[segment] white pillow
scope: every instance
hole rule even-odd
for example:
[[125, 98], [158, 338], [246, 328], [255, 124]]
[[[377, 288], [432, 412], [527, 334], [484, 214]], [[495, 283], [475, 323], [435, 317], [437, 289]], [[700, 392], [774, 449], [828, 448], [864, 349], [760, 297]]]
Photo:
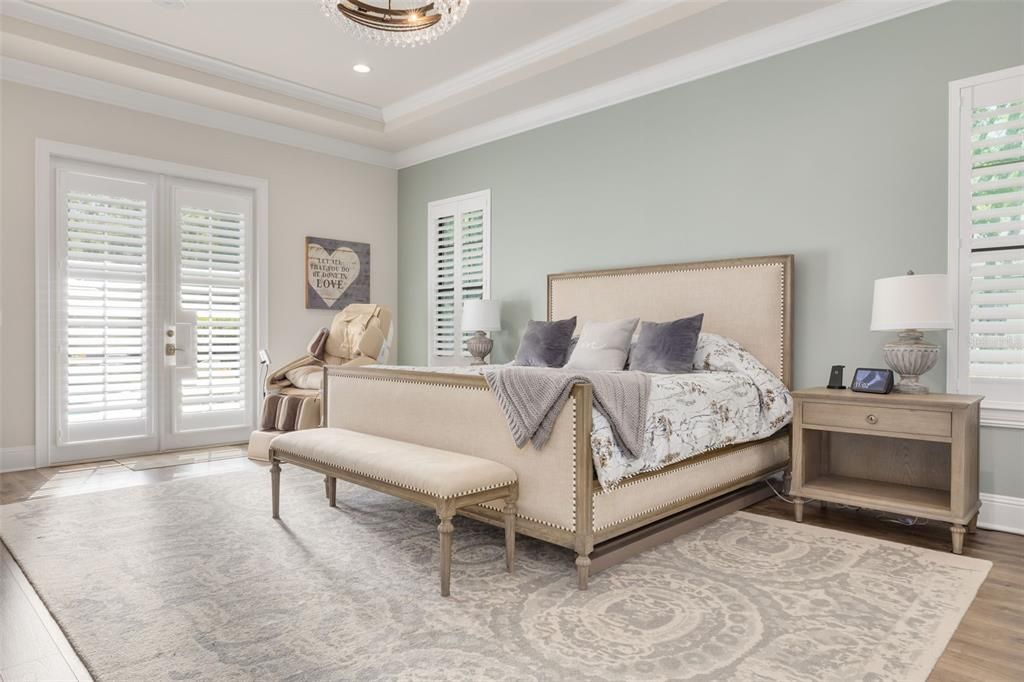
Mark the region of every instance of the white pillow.
[[633, 333], [639, 321], [639, 318], [628, 319], [604, 322], [587, 322], [584, 326], [565, 368], [583, 370], [624, 370]]

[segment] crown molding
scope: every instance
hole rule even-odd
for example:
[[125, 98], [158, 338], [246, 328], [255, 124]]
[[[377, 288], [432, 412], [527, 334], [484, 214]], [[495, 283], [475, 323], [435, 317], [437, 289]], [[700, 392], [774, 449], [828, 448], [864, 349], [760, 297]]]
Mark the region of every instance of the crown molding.
[[[949, 0], [896, 0], [881, 2], [844, 1], [817, 11], [533, 107], [417, 145], [393, 152], [139, 90], [4, 56], [0, 69], [3, 79], [40, 88], [360, 162], [391, 168], [404, 168], [660, 91], [943, 3]], [[26, 2], [4, 0], [3, 12], [22, 19], [10, 7], [39, 7]], [[596, 23], [587, 31], [574, 34], [579, 41], [585, 41], [584, 35], [596, 36], [600, 29]], [[529, 59], [525, 52], [516, 58]]]
[[4, 56], [0, 62], [0, 72], [3, 80], [173, 119], [351, 160], [395, 169], [394, 153], [246, 116], [235, 114], [188, 102]]
[[401, 169], [594, 111], [741, 66], [950, 1], [948, 0], [894, 0], [890, 2], [842, 2], [781, 23], [548, 102], [397, 152], [395, 156], [397, 167]]
[[197, 71], [279, 94], [380, 123], [384, 121], [380, 108], [251, 69], [170, 45], [24, 0], [4, 0], [0, 5], [0, 14], [106, 45], [193, 69]]
[[[383, 117], [386, 122], [397, 120], [481, 87], [493, 81], [531, 67], [537, 66], [542, 62], [596, 40], [609, 37], [616, 33], [626, 33], [629, 27], [642, 23], [658, 14], [674, 10], [674, 14], [680, 14], [680, 6], [676, 3], [660, 0], [649, 2], [627, 2], [604, 11], [517, 49], [501, 57], [484, 63], [455, 77], [383, 107]], [[683, 9], [689, 17], [726, 0], [706, 0], [699, 3], [689, 3]]]

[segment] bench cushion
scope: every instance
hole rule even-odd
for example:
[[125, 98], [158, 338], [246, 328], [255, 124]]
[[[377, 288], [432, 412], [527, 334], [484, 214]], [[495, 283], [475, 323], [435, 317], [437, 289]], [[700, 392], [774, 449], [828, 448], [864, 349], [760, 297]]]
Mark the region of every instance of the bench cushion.
[[271, 448], [281, 454], [331, 467], [424, 494], [446, 499], [509, 485], [517, 480], [515, 472], [503, 464], [482, 458], [337, 428], [316, 428], [282, 434], [271, 442]]

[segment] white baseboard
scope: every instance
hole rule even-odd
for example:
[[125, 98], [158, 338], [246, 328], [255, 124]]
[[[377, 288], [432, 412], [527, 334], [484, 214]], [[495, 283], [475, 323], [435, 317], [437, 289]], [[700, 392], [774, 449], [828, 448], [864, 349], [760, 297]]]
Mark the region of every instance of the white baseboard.
[[1019, 534], [1024, 534], [1024, 498], [1013, 497], [986, 493], [980, 493], [982, 505], [977, 525], [981, 528]]
[[6, 473], [31, 469], [36, 468], [35, 451], [35, 446], [23, 446], [17, 447], [0, 448], [0, 473]]

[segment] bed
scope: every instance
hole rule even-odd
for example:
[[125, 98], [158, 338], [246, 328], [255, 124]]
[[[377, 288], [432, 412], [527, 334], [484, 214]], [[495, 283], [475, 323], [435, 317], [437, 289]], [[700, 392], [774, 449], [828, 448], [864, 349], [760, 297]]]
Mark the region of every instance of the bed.
[[[712, 450], [653, 471], [633, 476], [607, 489], [597, 480], [592, 455], [592, 386], [575, 385], [544, 448], [516, 448], [498, 404], [483, 377], [398, 369], [326, 368], [323, 424], [492, 459], [516, 470], [520, 483], [517, 530], [523, 534], [575, 550], [578, 585], [585, 590], [590, 575], [697, 525], [757, 501], [771, 492], [761, 482], [788, 469], [790, 441], [787, 427], [764, 439]], [[790, 388], [792, 372], [792, 255], [784, 255], [548, 275], [547, 312], [548, 320], [577, 316], [579, 327], [587, 321], [634, 317], [652, 321], [664, 321], [704, 312], [703, 331], [734, 339]], [[498, 505], [486, 504], [462, 510], [463, 515], [500, 526], [504, 522]]]

